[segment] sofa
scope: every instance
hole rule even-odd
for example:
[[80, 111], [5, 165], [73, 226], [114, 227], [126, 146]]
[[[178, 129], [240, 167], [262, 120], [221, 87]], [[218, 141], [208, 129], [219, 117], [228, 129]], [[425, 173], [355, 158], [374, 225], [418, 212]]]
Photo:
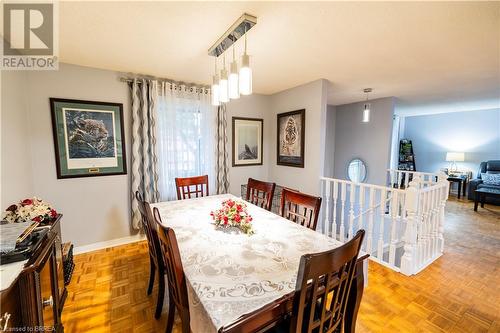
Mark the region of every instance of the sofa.
[[[491, 161], [481, 162], [478, 172], [475, 179], [473, 179], [469, 182], [468, 189], [468, 200], [474, 200], [475, 196], [475, 190], [481, 188], [494, 188], [500, 190], [500, 186], [496, 185], [492, 185], [484, 184], [481, 178], [481, 173], [500, 173], [500, 160], [489, 160]], [[500, 205], [500, 199], [494, 198], [488, 197], [490, 198], [486, 198], [486, 203], [497, 205]]]

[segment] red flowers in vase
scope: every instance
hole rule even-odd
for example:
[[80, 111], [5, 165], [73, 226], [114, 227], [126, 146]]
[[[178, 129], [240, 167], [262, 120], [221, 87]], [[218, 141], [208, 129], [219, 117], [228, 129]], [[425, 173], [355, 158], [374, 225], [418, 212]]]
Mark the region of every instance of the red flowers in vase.
[[224, 228], [235, 227], [247, 234], [252, 234], [254, 233], [251, 222], [253, 218], [248, 213], [246, 204], [242, 201], [237, 201], [229, 199], [222, 202], [222, 208], [211, 212], [210, 214], [216, 226], [222, 227]]

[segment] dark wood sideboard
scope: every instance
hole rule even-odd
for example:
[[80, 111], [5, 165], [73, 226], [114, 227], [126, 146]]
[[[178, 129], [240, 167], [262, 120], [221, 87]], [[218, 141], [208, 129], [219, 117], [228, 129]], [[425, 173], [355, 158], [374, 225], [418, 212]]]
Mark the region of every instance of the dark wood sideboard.
[[64, 330], [61, 320], [61, 314], [67, 294], [64, 281], [64, 276], [61, 235], [61, 221], [62, 215], [58, 215], [55, 221], [48, 225], [49, 231], [39, 248], [33, 253], [21, 273], [8, 289], [2, 291], [0, 295], [0, 317], [1, 323], [0, 332], [9, 331], [38, 331], [63, 332]]

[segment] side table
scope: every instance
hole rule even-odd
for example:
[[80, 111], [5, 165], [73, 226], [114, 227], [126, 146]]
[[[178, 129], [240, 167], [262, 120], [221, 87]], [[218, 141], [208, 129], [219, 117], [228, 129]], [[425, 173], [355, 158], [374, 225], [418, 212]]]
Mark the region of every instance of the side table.
[[[467, 177], [465, 176], [450, 176], [446, 179], [452, 184], [449, 184], [452, 185], [454, 183], [458, 183], [458, 199], [460, 199], [462, 194], [465, 198], [467, 182]], [[450, 186], [450, 190], [451, 190], [451, 186]]]

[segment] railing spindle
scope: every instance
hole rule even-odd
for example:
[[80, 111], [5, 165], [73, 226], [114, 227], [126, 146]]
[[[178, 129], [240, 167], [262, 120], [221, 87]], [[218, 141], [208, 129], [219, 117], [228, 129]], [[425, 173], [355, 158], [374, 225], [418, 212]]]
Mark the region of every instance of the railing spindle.
[[377, 249], [377, 257], [382, 261], [383, 261], [383, 257], [384, 239], [383, 241], [384, 235], [384, 225], [385, 219], [386, 197], [386, 193], [387, 193], [385, 189], [381, 189], [381, 204], [379, 208], [380, 210], [379, 232], [378, 242]]
[[325, 215], [324, 230], [324, 234], [328, 236], [330, 236], [329, 230], [330, 222], [330, 212], [329, 208], [330, 204], [330, 196], [331, 184], [328, 180], [326, 183], [325, 181], [325, 194], [326, 198], [325, 205]]
[[449, 189], [449, 182], [445, 180], [445, 186], [442, 186], [440, 190], [441, 195], [440, 200], [440, 209], [438, 227], [438, 245], [439, 251], [442, 255], [444, 248], [444, 239], [443, 235], [444, 229], [443, 223], [444, 223], [445, 210], [445, 206]]
[[421, 216], [419, 221], [420, 229], [416, 234], [421, 236], [418, 238], [419, 242], [419, 250], [417, 262], [419, 268], [424, 263], [424, 259], [426, 255], [425, 252], [425, 247], [427, 243], [427, 224], [429, 217], [429, 192], [422, 192], [422, 196], [420, 214]]
[[[365, 186], [361, 184], [360, 187], [359, 193], [360, 203], [359, 201], [360, 212], [363, 212], [365, 209]], [[356, 231], [364, 228], [363, 221], [363, 215], [365, 214], [360, 214], [358, 220], [358, 227]]]
[[425, 262], [430, 259], [432, 254], [431, 253], [432, 233], [433, 217], [434, 219], [433, 212], [433, 192], [434, 192], [431, 187], [428, 193], [428, 208], [427, 206], [428, 216], [426, 229], [427, 233], [426, 234], [427, 236], [425, 240], [426, 241], [425, 246]]
[[374, 205], [375, 189], [372, 187], [370, 187], [369, 196], [369, 210], [368, 225], [367, 236], [366, 249], [365, 251], [370, 254], [372, 253], [373, 235], [374, 209]]
[[427, 223], [427, 236], [425, 250], [425, 261], [428, 261], [432, 256], [433, 231], [434, 221], [434, 191], [431, 187], [427, 195], [429, 196], [428, 213], [429, 215]]
[[389, 258], [389, 264], [395, 266], [395, 259], [397, 240], [396, 236], [397, 218], [398, 213], [399, 209], [399, 192], [395, 190], [392, 194], [390, 210], [391, 216], [391, 230], [390, 235]]
[[341, 215], [340, 234], [340, 241], [344, 243], [345, 237], [345, 223], [344, 225], [345, 219], [345, 211], [346, 191], [346, 183], [342, 181], [341, 186]]
[[435, 189], [436, 194], [434, 211], [435, 211], [434, 215], [435, 215], [434, 227], [433, 232], [434, 232], [433, 237], [434, 242], [433, 245], [433, 257], [437, 257], [440, 252], [439, 251], [439, 234], [440, 212], [440, 208], [441, 200], [440, 189], [439, 187]]
[[332, 237], [335, 239], [337, 239], [337, 207], [338, 187], [338, 182], [336, 181], [334, 181], [333, 186], [333, 209], [332, 228]]
[[353, 236], [354, 213], [354, 202], [355, 198], [356, 186], [354, 183], [351, 183], [350, 188], [350, 194], [349, 199], [350, 203], [349, 214], [348, 236], [347, 238], [348, 240], [352, 238]]

